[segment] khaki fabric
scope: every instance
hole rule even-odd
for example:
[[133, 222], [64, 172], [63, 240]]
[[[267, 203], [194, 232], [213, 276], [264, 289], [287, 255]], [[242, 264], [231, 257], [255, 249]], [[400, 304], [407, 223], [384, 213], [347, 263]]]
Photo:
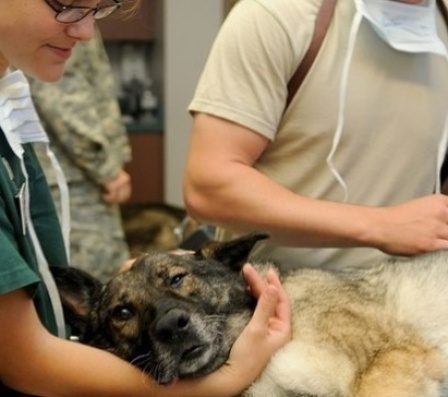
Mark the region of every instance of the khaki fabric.
[[[337, 127], [342, 68], [346, 58], [350, 30], [355, 10], [353, 0], [339, 0], [331, 24], [316, 60], [287, 111], [283, 114], [287, 93], [286, 86], [309, 45], [320, 0], [241, 0], [232, 10], [217, 38], [189, 108], [190, 112], [203, 112], [233, 121], [267, 137], [272, 141], [255, 166], [260, 171], [297, 194], [334, 201], [343, 201], [344, 192], [326, 163]], [[437, 175], [436, 158], [448, 109], [448, 64], [444, 57], [432, 54], [409, 54], [395, 51], [382, 41], [364, 18], [360, 26], [350, 67], [342, 136], [334, 157], [335, 167], [348, 186], [348, 202], [374, 206], [388, 206], [434, 192]], [[375, 249], [303, 249], [274, 246], [268, 243], [260, 245], [256, 256], [276, 260], [287, 268], [291, 266], [318, 266], [343, 269], [352, 266], [368, 266], [384, 255]], [[447, 43], [447, 28], [438, 14], [439, 36]]]

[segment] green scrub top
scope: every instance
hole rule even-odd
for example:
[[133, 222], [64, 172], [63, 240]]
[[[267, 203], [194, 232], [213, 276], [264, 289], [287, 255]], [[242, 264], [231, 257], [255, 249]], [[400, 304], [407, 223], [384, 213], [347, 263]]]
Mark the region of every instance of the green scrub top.
[[[43, 324], [53, 334], [57, 335], [56, 323], [49, 297], [45, 286], [40, 276], [33, 246], [29, 235], [23, 233], [22, 218], [20, 208], [19, 192], [25, 180], [21, 167], [20, 160], [11, 149], [2, 131], [0, 130], [0, 201], [0, 294], [4, 294], [24, 287], [33, 298], [39, 316]], [[30, 202], [30, 212], [36, 232], [49, 266], [68, 266], [61, 229], [55, 206], [53, 201], [43, 172], [39, 164], [31, 144], [24, 144], [24, 160], [29, 180]], [[0, 396], [15, 396], [14, 392], [8, 390], [0, 384]]]

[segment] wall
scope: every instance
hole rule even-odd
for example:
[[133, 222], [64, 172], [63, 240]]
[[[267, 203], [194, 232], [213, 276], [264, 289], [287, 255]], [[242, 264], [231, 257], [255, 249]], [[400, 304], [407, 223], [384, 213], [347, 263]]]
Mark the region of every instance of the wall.
[[163, 43], [164, 117], [164, 196], [166, 202], [175, 205], [183, 206], [182, 193], [182, 179], [191, 127], [191, 119], [186, 109], [193, 95], [196, 84], [212, 43], [222, 22], [224, 10], [224, 2], [220, 0], [163, 0]]

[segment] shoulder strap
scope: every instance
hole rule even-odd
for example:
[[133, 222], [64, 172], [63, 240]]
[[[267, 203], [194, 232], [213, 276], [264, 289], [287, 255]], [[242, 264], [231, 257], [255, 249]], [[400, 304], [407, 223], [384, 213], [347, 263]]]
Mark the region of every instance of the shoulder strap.
[[[288, 94], [285, 109], [287, 108], [301, 85], [312, 65], [315, 59], [325, 37], [336, 6], [337, 0], [323, 0], [315, 21], [315, 28], [311, 43], [302, 61], [298, 66], [294, 74], [291, 78], [287, 86]], [[443, 0], [436, 0], [438, 8], [448, 29], [448, 10]]]
[[443, 0], [436, 0], [437, 5], [443, 19], [448, 29], [448, 12], [447, 7], [444, 2]]
[[288, 107], [291, 101], [301, 85], [312, 65], [322, 44], [326, 34], [334, 12], [337, 0], [323, 0], [322, 4], [316, 17], [315, 24], [315, 28], [311, 43], [305, 55], [288, 84], [288, 94], [285, 109]]

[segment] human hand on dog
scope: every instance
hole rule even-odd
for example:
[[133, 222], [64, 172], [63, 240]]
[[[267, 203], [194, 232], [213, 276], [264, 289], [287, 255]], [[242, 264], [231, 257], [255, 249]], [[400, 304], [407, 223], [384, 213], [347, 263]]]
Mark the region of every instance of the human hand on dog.
[[366, 209], [370, 212], [368, 217], [369, 223], [369, 245], [372, 245], [389, 254], [411, 256], [443, 249], [448, 249], [448, 197], [440, 194], [435, 194], [394, 206], [375, 209]]
[[250, 333], [254, 333], [254, 338], [258, 337], [266, 339], [265, 344], [269, 344], [274, 351], [268, 355], [268, 360], [273, 352], [280, 348], [291, 339], [291, 309], [289, 299], [279, 279], [277, 272], [273, 269], [268, 270], [265, 282], [262, 278], [251, 265], [247, 264], [243, 268], [243, 273], [248, 284], [251, 292], [255, 297], [259, 299], [257, 306], [251, 321], [243, 332], [242, 337], [246, 330]]
[[233, 346], [228, 361], [218, 372], [222, 372], [238, 389], [238, 394], [258, 377], [274, 353], [288, 342], [291, 338], [291, 312], [290, 303], [276, 272], [272, 269], [268, 271], [265, 282], [251, 265], [244, 265], [243, 272], [252, 293], [258, 298], [257, 306], [251, 320]]

